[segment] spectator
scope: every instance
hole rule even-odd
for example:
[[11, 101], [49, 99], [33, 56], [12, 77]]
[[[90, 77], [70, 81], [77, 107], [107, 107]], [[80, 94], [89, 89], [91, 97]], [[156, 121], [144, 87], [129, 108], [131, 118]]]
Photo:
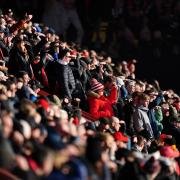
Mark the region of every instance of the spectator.
[[133, 121], [135, 129], [136, 132], [144, 137], [148, 140], [150, 140], [154, 138], [153, 132], [152, 129], [149, 118], [148, 117], [148, 110], [149, 100], [149, 96], [145, 94], [141, 94], [139, 97], [139, 102], [137, 107], [134, 113], [133, 114]]
[[[11, 22], [16, 20], [10, 11], [0, 17], [4, 32], [0, 34], [4, 38], [0, 40], [10, 51], [6, 58], [2, 58], [0, 70], [0, 142], [2, 146], [0, 150], [0, 177], [7, 179], [80, 179], [84, 180], [91, 179], [140, 179], [177, 179], [180, 174], [178, 160], [179, 162], [179, 110], [178, 106], [179, 96], [171, 89], [163, 91], [157, 82], [149, 83], [149, 78], [145, 81], [136, 79], [136, 63], [132, 61], [119, 62], [119, 67], [113, 66], [114, 58], [109, 57], [108, 50], [100, 52], [93, 50], [80, 48], [79, 44], [63, 42], [51, 27], [31, 22], [32, 15], [28, 15], [16, 22]], [[149, 51], [153, 38], [145, 18], [142, 27], [135, 25], [144, 12], [139, 13], [139, 9], [143, 9], [150, 4], [144, 1], [124, 1], [117, 6], [123, 10], [115, 16], [123, 15], [118, 21], [121, 27], [118, 31], [118, 37], [114, 37], [120, 40], [118, 46], [122, 46], [121, 42], [123, 42], [124, 53], [133, 54], [134, 48], [138, 48], [139, 44]], [[123, 21], [124, 16], [128, 16], [127, 22], [132, 22], [126, 25]], [[155, 52], [161, 52], [159, 44]], [[106, 41], [108, 41], [108, 32], [106, 32]], [[159, 37], [157, 31], [154, 38]], [[114, 31], [113, 36], [117, 35]], [[138, 36], [141, 31], [141, 37]]]
[[68, 64], [71, 59], [70, 53], [66, 50], [62, 50], [59, 58], [61, 59], [57, 62], [56, 63], [56, 67], [55, 71], [57, 74], [56, 73], [56, 78], [58, 85], [59, 89], [57, 90], [59, 91], [58, 93], [61, 98], [72, 98], [72, 93], [75, 88], [75, 83], [73, 74], [71, 69]]
[[113, 111], [111, 105], [111, 104], [107, 98], [103, 95], [104, 87], [104, 86], [95, 79], [92, 79], [91, 82], [91, 92], [89, 93], [88, 100], [89, 104], [90, 112], [96, 120], [102, 117], [112, 117], [113, 115]]

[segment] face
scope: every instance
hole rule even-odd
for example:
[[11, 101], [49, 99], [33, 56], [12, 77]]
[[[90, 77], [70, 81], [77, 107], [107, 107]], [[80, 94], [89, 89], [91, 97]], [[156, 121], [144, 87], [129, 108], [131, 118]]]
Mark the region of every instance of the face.
[[55, 46], [54, 51], [55, 49], [55, 52], [59, 53], [59, 46]]
[[129, 71], [132, 73], [136, 72], [135, 71], [135, 65], [133, 64], [132, 63], [129, 67]]
[[104, 94], [104, 93], [103, 89], [102, 89], [98, 91], [98, 94], [101, 96], [105, 95]]
[[0, 38], [3, 39], [4, 37], [4, 33], [2, 32], [0, 32]]
[[139, 84], [136, 84], [135, 87], [135, 92], [141, 92], [141, 88]]
[[69, 63], [71, 59], [69, 51], [63, 59], [65, 62]]
[[115, 118], [114, 117], [112, 124], [112, 128], [113, 126], [114, 130], [118, 132], [121, 126], [120, 123], [119, 119]]
[[122, 64], [122, 69], [125, 70], [127, 69], [127, 64]]
[[137, 105], [139, 100], [138, 96], [136, 96], [133, 98], [133, 102], [136, 106]]
[[28, 73], [27, 75], [26, 73], [23, 77], [23, 81], [26, 86], [30, 80]]
[[106, 88], [109, 89], [113, 86], [113, 82], [107, 82], [105, 85]]
[[140, 100], [140, 104], [144, 106], [144, 107], [148, 107], [149, 103], [149, 99], [144, 99], [146, 100]]
[[129, 85], [127, 88], [128, 92], [131, 93], [135, 92], [135, 85]]
[[21, 42], [17, 44], [17, 48], [21, 51], [24, 52], [26, 48], [25, 49], [25, 45], [24, 41], [21, 41]]
[[146, 85], [145, 84], [141, 86], [141, 92], [144, 92], [146, 89]]
[[18, 82], [17, 85], [17, 89], [21, 89], [23, 85], [23, 82]]

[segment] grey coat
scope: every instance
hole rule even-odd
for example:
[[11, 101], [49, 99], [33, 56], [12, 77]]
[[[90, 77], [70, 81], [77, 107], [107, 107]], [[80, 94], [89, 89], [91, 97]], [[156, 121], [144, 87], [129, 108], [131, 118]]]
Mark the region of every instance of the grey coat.
[[[153, 136], [154, 138], [152, 129], [149, 118], [147, 112], [148, 114], [148, 108], [142, 107], [144, 106], [140, 106], [136, 108], [133, 114], [133, 121], [135, 130], [137, 134], [141, 134], [143, 137], [146, 133], [146, 137], [153, 138]], [[140, 133], [143, 132], [142, 134]]]

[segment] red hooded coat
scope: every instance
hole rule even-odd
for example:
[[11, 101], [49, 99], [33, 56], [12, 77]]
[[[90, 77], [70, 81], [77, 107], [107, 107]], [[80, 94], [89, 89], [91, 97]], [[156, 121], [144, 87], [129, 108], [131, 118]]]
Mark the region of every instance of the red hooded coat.
[[94, 96], [89, 96], [88, 99], [90, 111], [90, 113], [95, 119], [99, 119], [100, 118], [105, 117], [109, 118], [113, 116], [113, 110], [111, 106], [111, 104], [109, 100], [103, 96], [102, 96], [98, 98]]

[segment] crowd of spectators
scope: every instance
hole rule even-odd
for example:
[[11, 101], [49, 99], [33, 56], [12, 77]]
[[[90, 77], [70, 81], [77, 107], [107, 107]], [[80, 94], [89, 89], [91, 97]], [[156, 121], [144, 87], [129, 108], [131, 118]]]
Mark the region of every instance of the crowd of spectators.
[[149, 180], [178, 179], [180, 175], [179, 162], [180, 138], [180, 118], [179, 114], [180, 108], [179, 96], [171, 89], [161, 89], [158, 81], [148, 82], [136, 78], [136, 67], [137, 61], [133, 58], [128, 61], [114, 61], [106, 52], [100, 53], [92, 49], [82, 49], [79, 43], [68, 43], [62, 40], [51, 27], [33, 22], [32, 15], [26, 14], [24, 18], [17, 20], [14, 16], [12, 9], [2, 13], [0, 17], [0, 139], [0, 179], [62, 179], [83, 180], [90, 179], [94, 180], [127, 179]]

